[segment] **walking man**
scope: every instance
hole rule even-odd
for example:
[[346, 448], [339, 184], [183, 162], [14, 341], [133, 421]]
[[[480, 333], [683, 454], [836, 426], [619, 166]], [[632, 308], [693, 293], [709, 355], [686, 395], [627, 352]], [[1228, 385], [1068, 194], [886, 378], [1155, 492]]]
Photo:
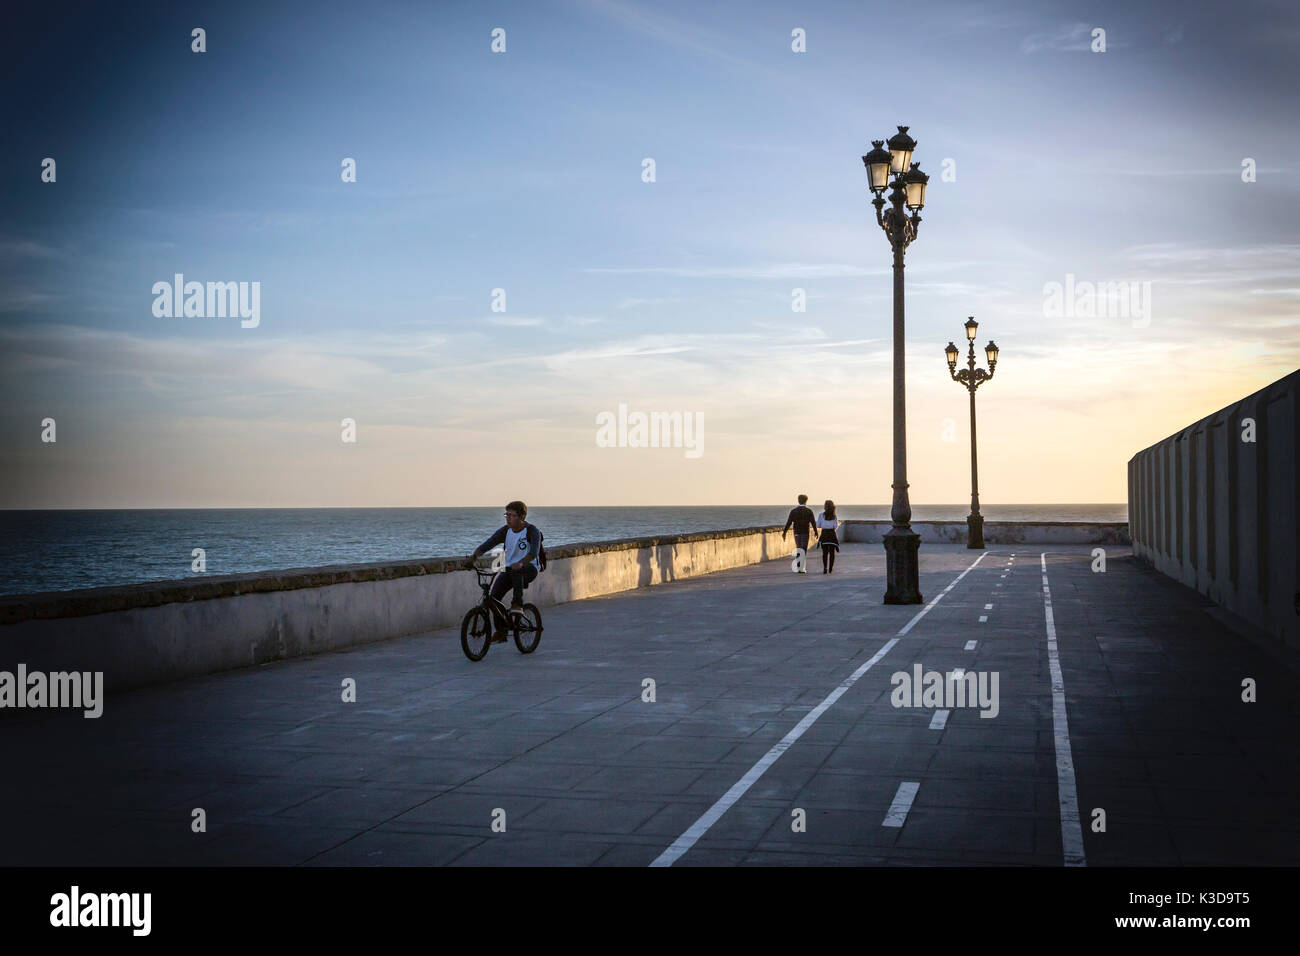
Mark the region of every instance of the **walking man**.
[[[815, 526], [816, 516], [806, 505], [808, 498], [807, 494], [799, 494], [798, 499], [798, 505], [790, 512], [782, 532], [783, 541], [793, 525], [796, 549], [802, 549], [805, 555], [808, 549], [810, 529]], [[798, 573], [806, 573], [806, 567], [799, 567]]]

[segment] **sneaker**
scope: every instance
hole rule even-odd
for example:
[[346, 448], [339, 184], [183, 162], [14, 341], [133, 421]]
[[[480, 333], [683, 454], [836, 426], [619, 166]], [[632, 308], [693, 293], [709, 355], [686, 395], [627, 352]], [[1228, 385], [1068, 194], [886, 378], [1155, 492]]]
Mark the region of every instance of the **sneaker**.
[[523, 602], [512, 602], [509, 611], [512, 614], [522, 614], [524, 610]]

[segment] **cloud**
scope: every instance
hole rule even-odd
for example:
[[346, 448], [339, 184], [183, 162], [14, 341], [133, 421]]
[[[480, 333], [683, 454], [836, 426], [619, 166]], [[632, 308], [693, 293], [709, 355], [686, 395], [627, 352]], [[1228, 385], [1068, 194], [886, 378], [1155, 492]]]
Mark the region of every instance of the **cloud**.
[[580, 5], [636, 33], [682, 49], [723, 60], [731, 64], [751, 69], [755, 68], [755, 64], [726, 50], [723, 46], [728, 38], [704, 29], [695, 24], [622, 0], [580, 0]]
[[[835, 263], [821, 264], [785, 263], [743, 266], [709, 267], [604, 267], [583, 269], [587, 273], [625, 275], [629, 274], [652, 275], [664, 275], [687, 278], [715, 279], [720, 278], [751, 279], [769, 279], [854, 278], [889, 274], [889, 269], [867, 269], [857, 266]], [[628, 300], [638, 304], [648, 300]]]
[[1237, 292], [1242, 284], [1261, 289], [1269, 280], [1281, 281], [1290, 287], [1300, 275], [1300, 244], [1276, 243], [1231, 247], [1170, 242], [1139, 245], [1125, 249], [1122, 254], [1145, 271], [1143, 278], [1177, 281], [1186, 285], [1218, 285], [1226, 291]]
[[50, 305], [66, 298], [66, 296], [43, 293], [22, 291], [7, 289], [0, 292], [0, 313], [39, 311], [44, 311]]
[[[1021, 49], [1023, 53], [1035, 53], [1045, 51], [1070, 52], [1089, 52], [1091, 49], [1093, 25], [1081, 23], [1075, 23], [1061, 27], [1055, 31], [1032, 34], [1021, 40]], [[1108, 40], [1107, 47], [1114, 46]]]
[[509, 327], [537, 327], [545, 324], [545, 318], [533, 316], [512, 316], [496, 314], [489, 317], [487, 321], [492, 325]]
[[0, 258], [54, 259], [63, 257], [62, 250], [35, 240], [17, 237], [0, 237]]

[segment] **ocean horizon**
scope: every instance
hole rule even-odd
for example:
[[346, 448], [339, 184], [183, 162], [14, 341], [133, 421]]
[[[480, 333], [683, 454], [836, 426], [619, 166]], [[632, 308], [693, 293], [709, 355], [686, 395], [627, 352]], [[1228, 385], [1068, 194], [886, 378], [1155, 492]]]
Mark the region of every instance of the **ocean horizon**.
[[[9, 596], [293, 568], [452, 557], [468, 554], [503, 523], [502, 506], [488, 507], [346, 508], [57, 509], [0, 511], [0, 594]], [[547, 547], [650, 535], [713, 531], [784, 523], [792, 504], [727, 506], [534, 506], [527, 519], [542, 529]], [[1010, 505], [980, 504], [986, 521], [1044, 521], [1127, 522], [1127, 503]], [[964, 520], [970, 507], [966, 504], [913, 505], [913, 521]], [[890, 506], [842, 504], [836, 507], [840, 519], [888, 520]], [[203, 549], [205, 571], [193, 571], [194, 549]], [[809, 502], [816, 512], [821, 510], [820, 502]]]

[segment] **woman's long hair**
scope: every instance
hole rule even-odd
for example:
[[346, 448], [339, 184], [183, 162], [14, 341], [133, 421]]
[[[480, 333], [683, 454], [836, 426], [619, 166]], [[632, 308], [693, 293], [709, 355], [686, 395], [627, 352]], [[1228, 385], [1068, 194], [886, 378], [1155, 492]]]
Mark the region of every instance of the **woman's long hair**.
[[833, 501], [829, 499], [826, 499], [824, 507], [824, 511], [825, 517], [829, 520], [833, 520], [836, 518], [835, 509], [835, 505]]

